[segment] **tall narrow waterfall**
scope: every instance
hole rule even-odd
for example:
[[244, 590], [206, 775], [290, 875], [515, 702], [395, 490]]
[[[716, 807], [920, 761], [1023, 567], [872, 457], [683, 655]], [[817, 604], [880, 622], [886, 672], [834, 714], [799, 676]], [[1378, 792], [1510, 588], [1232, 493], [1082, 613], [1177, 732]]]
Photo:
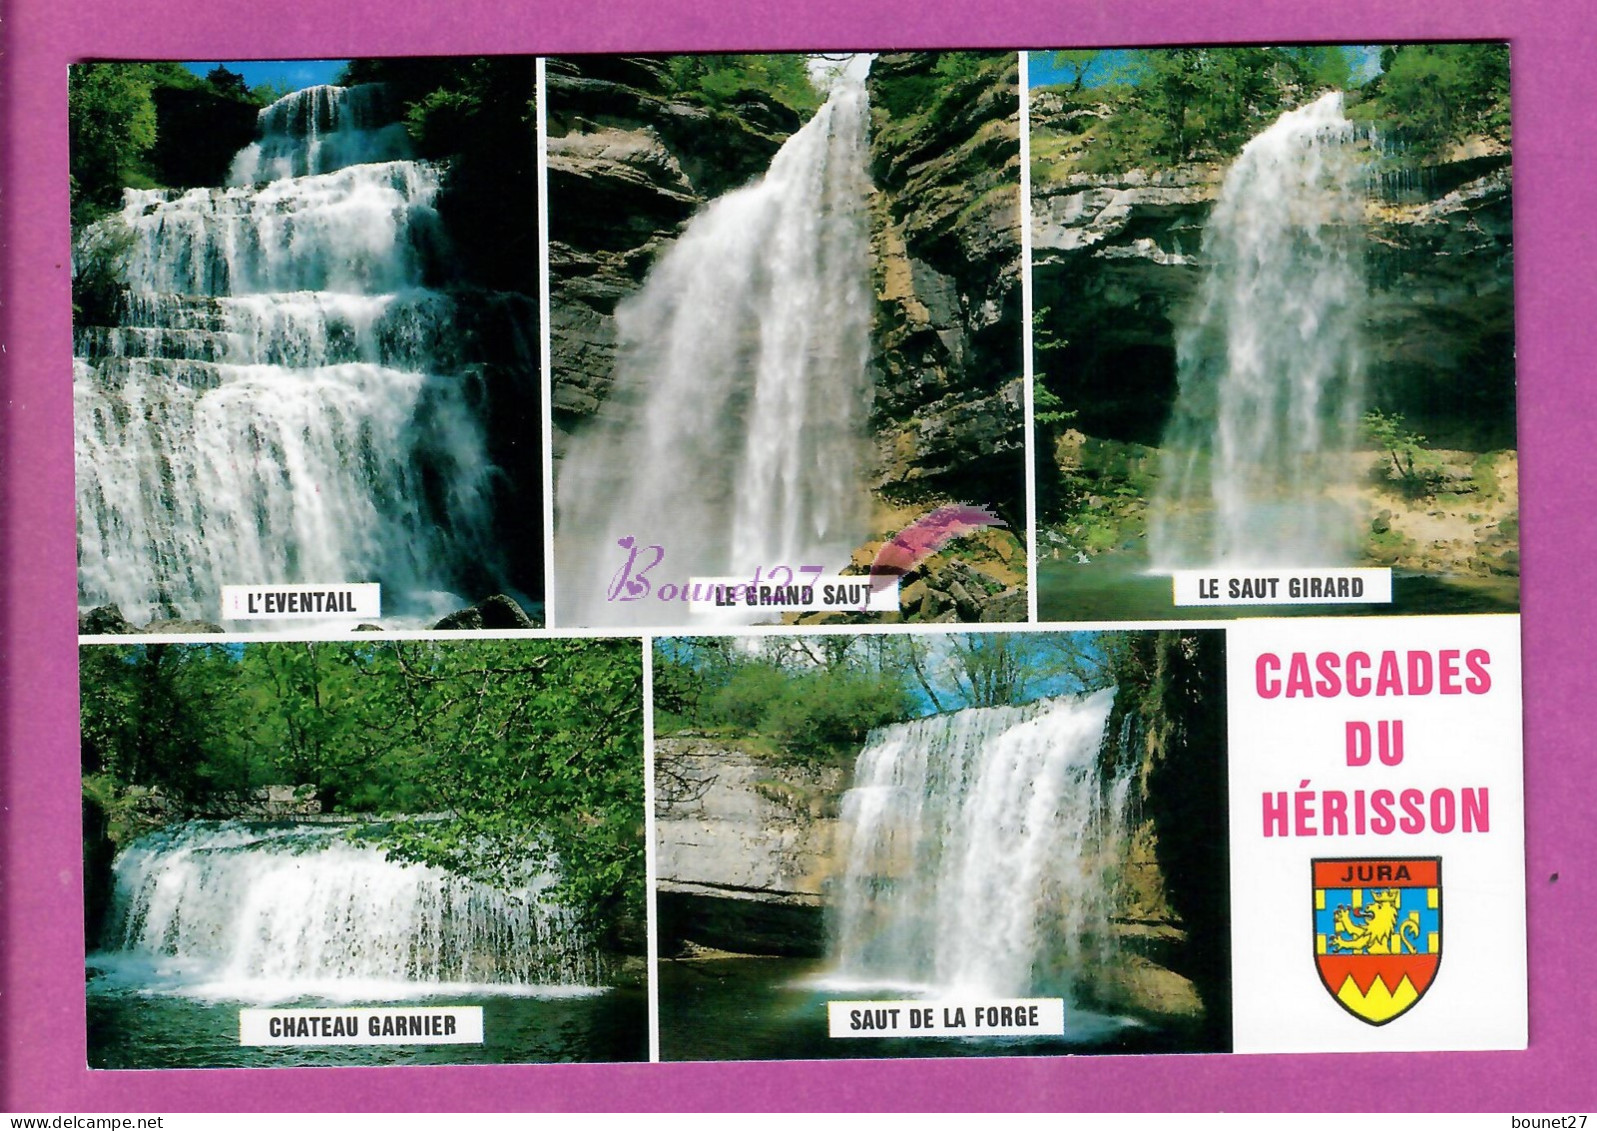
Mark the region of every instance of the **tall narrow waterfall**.
[[570, 912], [542, 895], [556, 877], [535, 872], [520, 888], [501, 889], [450, 875], [436, 868], [390, 861], [377, 846], [348, 840], [348, 824], [256, 825], [194, 821], [146, 835], [122, 850], [114, 865], [116, 891], [101, 950], [89, 964], [153, 988], [244, 1000], [287, 1000], [308, 995], [341, 998], [418, 996], [471, 986], [486, 992], [525, 992], [599, 984], [597, 952], [575, 929]]
[[1037, 992], [1063, 995], [1089, 974], [1092, 955], [1109, 946], [1107, 930], [1130, 778], [1103, 774], [1098, 758], [1115, 692], [1109, 689], [1085, 697], [1045, 700], [1019, 708], [968, 709], [874, 731], [856, 766], [854, 784], [842, 801], [845, 870], [829, 943], [837, 977], [870, 985], [1022, 996]]
[[[810, 122], [785, 142], [762, 179], [712, 201], [654, 266], [640, 289], [617, 308], [618, 357], [611, 391], [593, 423], [575, 436], [557, 474], [555, 611], [558, 625], [681, 624], [687, 605], [656, 601], [659, 588], [702, 576], [752, 577], [780, 566], [841, 568], [865, 532], [864, 458], [872, 390], [867, 369], [872, 306], [866, 224], [868, 107], [862, 84], [842, 79]], [[655, 592], [636, 602], [607, 600], [606, 589], [628, 556], [622, 540], [639, 547], [660, 546], [664, 556], [647, 577]]]
[[1341, 93], [1329, 93], [1309, 106], [1290, 112], [1248, 143], [1228, 172], [1203, 236], [1205, 272], [1198, 301], [1177, 337], [1179, 393], [1163, 442], [1162, 474], [1150, 521], [1150, 551], [1156, 568], [1342, 565], [1350, 562], [1355, 534], [1346, 498], [1337, 497], [1352, 484], [1351, 452], [1357, 437], [1363, 390], [1360, 332], [1364, 295], [1361, 232], [1365, 173], [1354, 127], [1343, 115]]
[[114, 602], [134, 622], [163, 617], [216, 620], [223, 584], [381, 582], [384, 613], [423, 622], [462, 606], [467, 585], [498, 573], [489, 530], [494, 469], [484, 447], [481, 380], [463, 358], [451, 297], [423, 286], [443, 244], [435, 203], [442, 171], [435, 164], [407, 159], [405, 131], [390, 120], [380, 88], [315, 87], [292, 94], [260, 112], [259, 139], [235, 158], [232, 188], [126, 191], [121, 213], [88, 229], [75, 254], [115, 259], [127, 289], [114, 326], [79, 326], [74, 363], [80, 599], [84, 607]]

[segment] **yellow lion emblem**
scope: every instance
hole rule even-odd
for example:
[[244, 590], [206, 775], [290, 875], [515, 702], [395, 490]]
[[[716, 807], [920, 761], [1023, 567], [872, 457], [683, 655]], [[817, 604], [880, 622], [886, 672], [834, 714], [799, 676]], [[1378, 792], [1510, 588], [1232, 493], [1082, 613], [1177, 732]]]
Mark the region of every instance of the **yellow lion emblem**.
[[1344, 905], [1336, 907], [1333, 912], [1334, 935], [1327, 941], [1336, 951], [1380, 955], [1416, 953], [1419, 928], [1417, 922], [1410, 920], [1399, 923], [1401, 892], [1395, 888], [1372, 891], [1370, 905], [1363, 909], [1351, 909]]

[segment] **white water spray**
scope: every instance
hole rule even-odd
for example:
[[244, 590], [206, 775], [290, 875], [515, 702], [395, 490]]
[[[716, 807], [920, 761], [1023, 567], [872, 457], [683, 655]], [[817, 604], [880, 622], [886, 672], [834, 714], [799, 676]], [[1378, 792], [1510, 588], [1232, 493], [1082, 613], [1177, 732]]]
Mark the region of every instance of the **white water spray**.
[[449, 297], [423, 287], [424, 270], [441, 245], [438, 166], [406, 159], [403, 128], [378, 124], [380, 89], [323, 87], [297, 92], [260, 111], [260, 138], [235, 161], [235, 188], [126, 191], [120, 214], [87, 231], [78, 255], [116, 254], [129, 294], [115, 327], [81, 327], [75, 341], [74, 385], [81, 607], [112, 603], [135, 623], [166, 616], [214, 620], [223, 584], [380, 581], [385, 614], [423, 623], [463, 605], [461, 574], [496, 561], [489, 532], [493, 475], [480, 420], [484, 389], [460, 360]]
[[263, 109], [259, 117], [260, 138], [236, 154], [227, 181], [232, 186], [331, 172], [348, 166], [401, 160], [410, 156], [410, 140], [386, 87], [379, 83], [348, 87], [320, 85], [293, 92]]
[[[683, 623], [687, 602], [657, 600], [662, 585], [681, 586], [691, 577], [768, 575], [775, 567], [840, 569], [866, 530], [866, 500], [863, 486], [871, 387], [867, 369], [872, 306], [866, 216], [868, 107], [860, 82], [842, 78], [810, 122], [784, 144], [764, 177], [711, 203], [654, 266], [640, 290], [617, 308], [618, 357], [611, 390], [596, 419], [575, 436], [557, 472], [555, 616], [562, 626]], [[637, 547], [660, 546], [665, 553], [646, 579], [653, 588], [642, 601], [610, 601], [606, 590], [629, 554], [618, 542], [629, 537]], [[637, 565], [645, 568], [655, 555], [647, 551]]]
[[390, 861], [376, 845], [346, 840], [349, 824], [258, 825], [194, 821], [145, 835], [120, 852], [114, 864], [115, 892], [101, 951], [89, 961], [115, 983], [219, 999], [272, 1001], [311, 996], [345, 1000], [382, 1000], [458, 992], [507, 993], [577, 992], [600, 985], [598, 953], [574, 927], [571, 911], [547, 900], [556, 873], [532, 867], [520, 886], [502, 889], [451, 875], [437, 868]]
[[1352, 513], [1338, 494], [1349, 487], [1363, 397], [1363, 361], [1360, 339], [1365, 290], [1362, 266], [1362, 223], [1366, 174], [1354, 127], [1343, 115], [1341, 93], [1332, 93], [1285, 115], [1246, 145], [1226, 176], [1203, 237], [1204, 277], [1196, 306], [1177, 335], [1178, 396], [1162, 445], [1161, 479], [1150, 513], [1150, 553], [1155, 568], [1348, 565], [1356, 548]]
[[973, 992], [999, 996], [1070, 993], [1071, 986], [1090, 976], [1092, 959], [1109, 947], [1109, 926], [1130, 778], [1103, 774], [1099, 754], [1115, 692], [1111, 689], [1080, 698], [1044, 700], [1026, 706], [964, 710], [878, 729], [858, 758], [854, 785], [843, 799], [844, 871], [829, 942], [836, 980], [921, 993]]

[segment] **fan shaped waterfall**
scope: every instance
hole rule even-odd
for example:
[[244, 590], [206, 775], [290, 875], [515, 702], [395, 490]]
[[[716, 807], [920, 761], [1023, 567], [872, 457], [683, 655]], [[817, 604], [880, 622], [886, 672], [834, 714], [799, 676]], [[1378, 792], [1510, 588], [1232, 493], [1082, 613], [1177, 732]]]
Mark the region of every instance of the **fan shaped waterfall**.
[[1110, 946], [1108, 929], [1131, 780], [1129, 771], [1105, 772], [1099, 756], [1115, 692], [1111, 689], [1082, 697], [1044, 700], [1021, 707], [969, 709], [886, 727], [873, 733], [857, 762], [853, 784], [842, 804], [844, 873], [831, 926], [830, 951], [836, 978], [869, 986], [893, 986], [921, 992], [974, 991], [998, 996], [1063, 995], [1090, 975], [1093, 956]]
[[[694, 218], [616, 313], [618, 352], [611, 391], [592, 422], [574, 436], [557, 472], [555, 615], [561, 626], [679, 623], [686, 619], [686, 603], [660, 604], [660, 589], [707, 576], [763, 577], [775, 567], [840, 569], [866, 530], [863, 464], [872, 391], [867, 367], [872, 306], [866, 224], [868, 107], [863, 85], [845, 78], [805, 126], [786, 141], [762, 179], [718, 198]], [[611, 600], [607, 592], [632, 547], [662, 550], [646, 600]]]
[[422, 622], [469, 603], [461, 594], [499, 571], [490, 533], [494, 476], [482, 425], [485, 390], [477, 369], [464, 362], [453, 299], [427, 285], [444, 243], [437, 211], [441, 166], [414, 159], [381, 87], [325, 87], [293, 93], [260, 111], [257, 140], [235, 157], [230, 188], [125, 191], [122, 211], [86, 231], [74, 252], [79, 264], [113, 263], [124, 289], [111, 325], [77, 327], [74, 363], [80, 598], [83, 608], [111, 602], [136, 623], [163, 617], [216, 620], [223, 584], [381, 582], [384, 614]]
[[1202, 239], [1205, 271], [1197, 301], [1177, 337], [1178, 396], [1164, 437], [1160, 484], [1151, 505], [1150, 550], [1155, 568], [1348, 565], [1355, 544], [1352, 517], [1338, 493], [1352, 484], [1350, 454], [1356, 442], [1363, 395], [1360, 329], [1363, 314], [1362, 223], [1366, 174], [1354, 126], [1344, 117], [1341, 93], [1330, 93], [1308, 106], [1287, 113], [1246, 145], [1227, 173]]
[[391, 998], [473, 990], [502, 993], [552, 992], [599, 985], [598, 951], [577, 931], [571, 912], [546, 898], [556, 872], [534, 868], [514, 887], [502, 888], [451, 875], [435, 867], [395, 862], [376, 845], [348, 839], [349, 824], [310, 823], [278, 825], [193, 821], [145, 835], [127, 846], [114, 861], [114, 900], [99, 954], [91, 955], [90, 966], [153, 988], [237, 1000], [288, 1000], [302, 996]]

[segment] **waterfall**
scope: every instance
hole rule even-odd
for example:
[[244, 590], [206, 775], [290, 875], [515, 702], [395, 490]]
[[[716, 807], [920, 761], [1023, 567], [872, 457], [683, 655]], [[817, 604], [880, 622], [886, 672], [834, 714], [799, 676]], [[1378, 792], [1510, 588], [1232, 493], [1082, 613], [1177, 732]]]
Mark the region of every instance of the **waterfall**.
[[520, 886], [503, 889], [452, 875], [434, 867], [393, 862], [374, 844], [349, 839], [350, 823], [255, 824], [193, 821], [149, 833], [128, 845], [115, 859], [113, 904], [99, 951], [88, 965], [141, 987], [238, 1000], [286, 1000], [313, 995], [345, 1000], [402, 998], [474, 989], [479, 992], [526, 993], [598, 985], [598, 952], [576, 931], [570, 911], [545, 898], [556, 872], [530, 867]]
[[1360, 333], [1364, 302], [1361, 231], [1366, 175], [1355, 128], [1342, 114], [1342, 95], [1331, 92], [1310, 105], [1287, 113], [1247, 144], [1227, 173], [1204, 232], [1201, 255], [1206, 269], [1197, 302], [1177, 334], [1178, 395], [1162, 444], [1161, 477], [1150, 515], [1150, 551], [1155, 568], [1344, 565], [1353, 559], [1356, 531], [1345, 495], [1353, 485], [1352, 451], [1357, 439], [1364, 390]]
[[401, 160], [410, 156], [409, 138], [384, 84], [366, 84], [354, 87], [314, 86], [289, 94], [261, 111], [259, 121], [261, 137], [234, 157], [227, 183], [240, 185], [334, 171], [348, 166]]
[[837, 978], [867, 986], [897, 987], [919, 992], [975, 992], [997, 996], [1068, 995], [1088, 976], [1093, 958], [1110, 946], [1108, 928], [1130, 784], [1129, 771], [1105, 774], [1099, 754], [1115, 692], [1111, 689], [1083, 697], [1042, 700], [1026, 706], [966, 709], [874, 731], [857, 761], [853, 786], [842, 799], [844, 873], [831, 924], [830, 951]]
[[113, 261], [124, 290], [114, 325], [77, 327], [74, 365], [80, 605], [113, 604], [135, 623], [161, 617], [215, 620], [223, 584], [380, 581], [384, 612], [402, 623], [426, 623], [469, 602], [459, 594], [474, 578], [498, 576], [490, 527], [494, 478], [481, 422], [486, 394], [478, 369], [462, 356], [455, 302], [424, 283], [445, 244], [435, 205], [442, 169], [408, 157], [408, 143], [380, 87], [326, 87], [297, 91], [260, 111], [258, 139], [235, 158], [231, 188], [125, 191], [122, 210], [83, 233], [74, 252], [79, 263]]
[[692, 221], [616, 313], [618, 349], [611, 390], [595, 419], [574, 436], [557, 474], [555, 622], [563, 626], [680, 623], [687, 614], [653, 600], [610, 602], [605, 591], [628, 554], [619, 544], [662, 547], [665, 554], [648, 578], [656, 590], [702, 576], [763, 577], [777, 566], [841, 568], [867, 530], [864, 463], [872, 388], [868, 372], [872, 307], [866, 215], [868, 106], [863, 84], [843, 78], [810, 122], [786, 141], [761, 180], [717, 198]]

